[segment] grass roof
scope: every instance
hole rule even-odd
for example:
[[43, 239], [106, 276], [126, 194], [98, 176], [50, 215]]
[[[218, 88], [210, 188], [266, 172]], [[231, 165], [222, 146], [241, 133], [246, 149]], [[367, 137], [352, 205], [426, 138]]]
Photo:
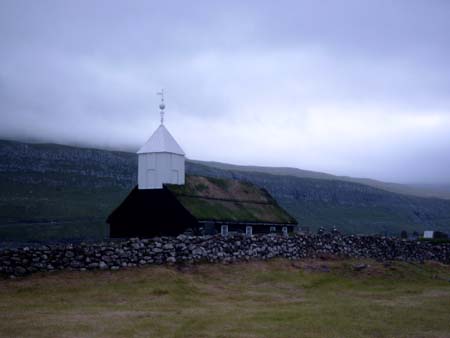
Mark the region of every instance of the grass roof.
[[297, 223], [295, 219], [282, 209], [266, 190], [259, 188], [251, 183], [237, 180], [222, 179], [199, 176], [186, 176], [186, 180], [185, 185], [165, 185], [177, 198], [184, 207], [195, 217], [201, 221], [222, 221], [266, 223], [293, 224]]

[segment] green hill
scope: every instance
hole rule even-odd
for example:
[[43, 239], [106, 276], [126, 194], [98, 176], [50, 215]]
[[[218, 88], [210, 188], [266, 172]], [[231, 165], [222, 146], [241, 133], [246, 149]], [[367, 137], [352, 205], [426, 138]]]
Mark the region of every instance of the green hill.
[[[137, 157], [132, 153], [80, 148], [50, 144], [31, 144], [9, 141], [0, 141], [0, 239], [21, 239], [98, 238], [108, 235], [104, 220], [112, 210], [128, 193], [136, 183]], [[187, 161], [188, 174], [247, 180], [269, 191], [279, 204], [296, 217], [300, 225], [308, 226], [313, 230], [321, 226], [329, 227], [336, 226], [343, 231], [355, 233], [398, 233], [402, 230], [421, 231], [425, 229], [450, 231], [450, 200], [427, 198], [396, 193], [371, 186], [318, 173], [310, 172], [316, 178], [306, 177], [278, 168], [253, 169], [207, 162]]]

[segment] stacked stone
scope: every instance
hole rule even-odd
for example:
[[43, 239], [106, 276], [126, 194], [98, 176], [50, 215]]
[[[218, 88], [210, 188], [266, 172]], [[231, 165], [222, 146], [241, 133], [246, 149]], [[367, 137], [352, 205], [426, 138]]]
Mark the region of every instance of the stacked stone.
[[47, 272], [61, 270], [113, 270], [150, 264], [162, 264], [211, 262], [229, 263], [248, 260], [264, 260], [276, 257], [295, 259], [333, 257], [371, 258], [381, 261], [394, 260], [422, 262], [428, 259], [450, 264], [450, 243], [436, 244], [428, 242], [405, 240], [375, 236], [366, 236], [342, 235], [335, 232], [329, 233], [296, 235], [287, 237], [275, 235], [261, 235], [249, 237], [238, 235], [225, 237], [217, 236], [193, 236], [163, 237], [148, 239], [133, 238], [126, 240], [86, 244], [88, 243], [34, 247], [25, 247], [17, 249], [0, 249], [0, 274], [6, 276], [21, 276], [37, 272]]

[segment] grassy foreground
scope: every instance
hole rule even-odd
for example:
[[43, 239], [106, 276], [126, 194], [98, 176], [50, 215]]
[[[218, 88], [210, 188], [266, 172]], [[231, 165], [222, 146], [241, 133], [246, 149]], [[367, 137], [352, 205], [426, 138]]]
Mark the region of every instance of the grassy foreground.
[[434, 263], [421, 265], [397, 263], [387, 266], [371, 261], [364, 261], [370, 266], [362, 271], [354, 271], [352, 266], [362, 261], [301, 261], [273, 260], [269, 262], [254, 262], [229, 265], [209, 264], [180, 267], [160, 267], [156, 266], [112, 272], [67, 272], [33, 276], [18, 280], [0, 280], [0, 337], [450, 337], [450, 267]]

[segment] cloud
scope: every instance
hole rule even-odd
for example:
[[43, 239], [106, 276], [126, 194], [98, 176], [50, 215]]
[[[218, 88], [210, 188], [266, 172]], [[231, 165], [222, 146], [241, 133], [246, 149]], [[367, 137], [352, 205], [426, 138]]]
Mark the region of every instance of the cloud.
[[2, 1], [0, 12], [0, 137], [33, 139], [120, 149], [135, 150], [147, 139], [159, 121], [156, 92], [163, 86], [167, 93], [167, 125], [191, 158], [251, 164], [294, 167], [397, 181], [450, 181], [450, 174], [446, 169], [450, 163], [450, 101], [450, 69], [448, 65], [450, 46], [450, 24], [446, 18], [450, 5], [444, 1], [435, 1], [432, 5], [421, 1], [285, 1], [276, 4], [270, 1], [246, 2], [197, 2], [188, 6], [183, 2], [171, 1], [160, 3], [141, 1], [126, 3], [103, 1], [30, 1]]

